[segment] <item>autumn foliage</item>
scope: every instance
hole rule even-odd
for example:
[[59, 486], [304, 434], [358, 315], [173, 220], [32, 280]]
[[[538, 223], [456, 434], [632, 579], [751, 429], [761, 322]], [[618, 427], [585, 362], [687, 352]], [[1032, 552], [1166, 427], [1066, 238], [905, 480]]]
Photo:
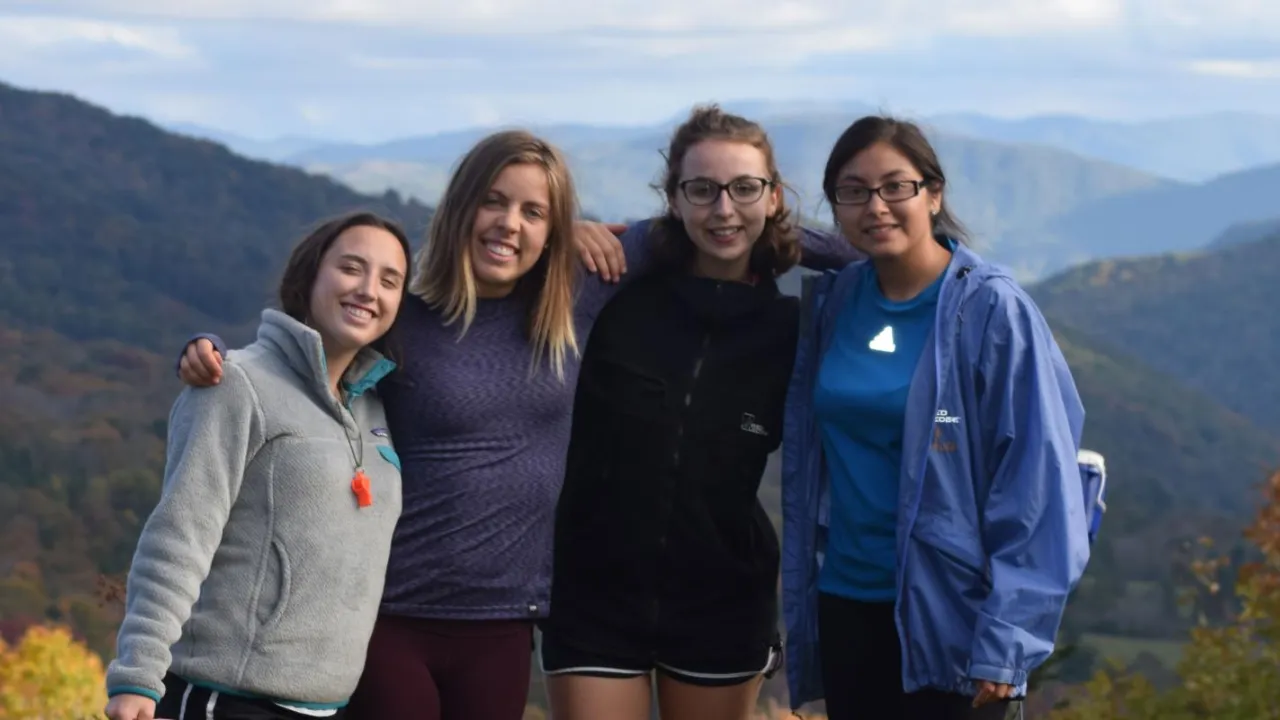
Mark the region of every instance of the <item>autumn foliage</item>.
[[64, 627], [35, 625], [27, 629], [21, 640], [11, 647], [0, 638], [0, 720], [85, 720], [101, 718], [107, 699], [105, 691], [104, 668], [101, 659], [80, 642]]
[[[1246, 537], [1257, 547], [1259, 558], [1242, 566], [1234, 591], [1241, 608], [1228, 624], [1216, 626], [1204, 624], [1192, 630], [1190, 641], [1178, 666], [1179, 686], [1160, 693], [1144, 677], [1115, 668], [1098, 672], [1089, 683], [1071, 696], [1066, 706], [1049, 715], [1052, 720], [1190, 720], [1197, 717], [1218, 720], [1280, 720], [1280, 471], [1265, 483], [1266, 498], [1253, 524], [1246, 531]], [[1216, 586], [1217, 571], [1224, 561], [1215, 559], [1197, 563], [1196, 571], [1212, 594], [1225, 591]]]

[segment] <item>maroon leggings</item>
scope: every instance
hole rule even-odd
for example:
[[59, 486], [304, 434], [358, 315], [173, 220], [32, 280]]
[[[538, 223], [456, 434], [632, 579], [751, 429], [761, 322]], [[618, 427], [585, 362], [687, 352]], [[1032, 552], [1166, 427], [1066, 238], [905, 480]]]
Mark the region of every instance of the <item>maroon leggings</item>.
[[371, 640], [362, 677], [348, 707], [346, 720], [480, 720], [522, 720], [530, 683], [533, 623], [526, 621], [475, 621], [429, 620], [379, 615]]

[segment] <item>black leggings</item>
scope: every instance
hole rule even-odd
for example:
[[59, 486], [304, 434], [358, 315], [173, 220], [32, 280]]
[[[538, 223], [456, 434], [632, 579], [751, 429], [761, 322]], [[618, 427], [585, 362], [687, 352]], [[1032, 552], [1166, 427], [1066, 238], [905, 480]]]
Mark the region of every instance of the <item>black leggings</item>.
[[996, 701], [976, 709], [972, 707], [972, 697], [938, 690], [926, 690], [910, 693], [903, 692], [900, 645], [893, 613], [893, 603], [874, 603], [860, 602], [823, 593], [819, 597], [819, 637], [827, 716], [831, 720], [1002, 720], [1021, 718], [1021, 701]]

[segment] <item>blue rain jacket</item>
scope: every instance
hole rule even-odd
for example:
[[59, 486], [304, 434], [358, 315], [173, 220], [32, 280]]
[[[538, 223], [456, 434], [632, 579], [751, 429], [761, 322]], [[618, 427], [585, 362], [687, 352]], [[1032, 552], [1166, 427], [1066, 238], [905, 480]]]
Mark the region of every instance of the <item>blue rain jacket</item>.
[[[1050, 656], [1067, 598], [1079, 580], [1090, 556], [1090, 504], [1077, 461], [1085, 412], [1063, 356], [1035, 303], [1004, 270], [958, 245], [941, 287], [933, 335], [925, 346], [908, 395], [899, 496], [896, 622], [901, 643], [904, 691], [930, 688], [973, 695], [979, 679], [1011, 684], [1023, 696], [1029, 673]], [[805, 279], [799, 347], [788, 396], [783, 451], [783, 606], [787, 637], [787, 676], [792, 710], [824, 696], [818, 650], [817, 582], [829, 525], [829, 495], [821, 442], [811, 405], [820, 360], [831, 340], [837, 314], [858, 281], [860, 263]]]

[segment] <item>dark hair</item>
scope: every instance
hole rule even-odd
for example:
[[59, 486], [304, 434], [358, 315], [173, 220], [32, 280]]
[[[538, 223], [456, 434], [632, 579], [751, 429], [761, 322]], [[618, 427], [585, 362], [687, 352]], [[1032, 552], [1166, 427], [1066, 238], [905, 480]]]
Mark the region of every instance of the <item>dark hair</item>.
[[[672, 206], [678, 187], [683, 160], [693, 146], [705, 140], [721, 140], [748, 144], [763, 152], [769, 177], [777, 187], [785, 187], [777, 167], [772, 145], [765, 130], [758, 124], [742, 117], [722, 111], [718, 105], [696, 106], [686, 121], [674, 131], [666, 154], [666, 167], [662, 184], [656, 188], [663, 193], [668, 205], [666, 213], [655, 226], [654, 256], [660, 263], [685, 268], [697, 251], [681, 220], [675, 216]], [[775, 214], [767, 219], [762, 234], [753, 245], [749, 262], [750, 271], [758, 275], [774, 277], [792, 268], [800, 260], [800, 248], [797, 233], [789, 221], [790, 213], [783, 196]]]
[[408, 292], [413, 255], [406, 234], [399, 225], [372, 212], [360, 211], [339, 216], [324, 222], [314, 229], [300, 242], [295, 246], [286, 265], [279, 286], [279, 298], [282, 311], [300, 322], [307, 323], [310, 318], [311, 295], [324, 255], [343, 232], [354, 227], [366, 226], [384, 230], [392, 234], [399, 242], [405, 254], [406, 266], [406, 276], [401, 288], [401, 301]]
[[[835, 187], [840, 171], [850, 160], [869, 147], [878, 143], [885, 143], [902, 153], [922, 175], [929, 190], [940, 194], [946, 183], [946, 178], [934, 149], [921, 129], [914, 123], [887, 116], [872, 115], [860, 118], [848, 127], [836, 142], [828, 158], [823, 177], [823, 192], [835, 215]], [[949, 236], [959, 242], [966, 242], [969, 233], [950, 211], [943, 194], [939, 212], [932, 219], [934, 233]]]

